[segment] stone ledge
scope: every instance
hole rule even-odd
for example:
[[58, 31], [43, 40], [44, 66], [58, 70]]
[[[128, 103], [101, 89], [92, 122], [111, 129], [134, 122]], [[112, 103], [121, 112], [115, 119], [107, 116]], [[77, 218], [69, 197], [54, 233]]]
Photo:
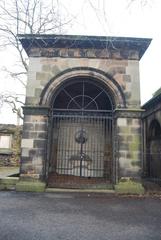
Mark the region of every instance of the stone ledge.
[[125, 108], [127, 109], [123, 108], [116, 108], [114, 111], [114, 117], [117, 118], [141, 118], [142, 114], [144, 111], [143, 109], [131, 109]]
[[16, 191], [29, 192], [44, 192], [45, 190], [46, 184], [44, 182], [36, 181], [24, 181], [20, 180], [16, 185]]
[[115, 186], [115, 192], [121, 194], [144, 194], [145, 191], [144, 188], [140, 182], [133, 180], [129, 178], [122, 178], [118, 184], [116, 185]]
[[50, 108], [49, 110], [49, 107], [45, 106], [35, 106], [27, 105], [22, 107], [23, 109], [23, 114], [26, 115], [37, 115], [42, 116], [40, 115], [48, 116]]
[[65, 188], [67, 189], [63, 188], [46, 188], [45, 192], [58, 193], [113, 193], [111, 194], [115, 193], [115, 191], [111, 189], [71, 189]]
[[13, 154], [13, 150], [12, 149], [0, 148], [0, 155], [12, 155]]
[[18, 177], [4, 177], [6, 178], [1, 178], [0, 181], [0, 190], [15, 190], [16, 183], [20, 180], [19, 179]]

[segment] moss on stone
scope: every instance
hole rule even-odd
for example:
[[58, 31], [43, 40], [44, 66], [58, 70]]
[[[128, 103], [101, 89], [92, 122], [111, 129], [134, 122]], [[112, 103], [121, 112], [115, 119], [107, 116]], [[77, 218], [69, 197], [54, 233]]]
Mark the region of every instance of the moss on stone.
[[130, 179], [131, 178], [126, 178], [128, 179], [123, 179], [116, 185], [115, 186], [115, 190], [117, 193], [124, 194], [144, 194], [144, 189], [141, 183]]
[[121, 136], [121, 134], [125, 135], [129, 135], [130, 133], [130, 127], [126, 126], [119, 126], [118, 128], [118, 132]]
[[131, 161], [131, 165], [134, 166], [139, 166], [140, 167], [141, 166], [141, 162], [139, 160], [137, 161]]
[[132, 142], [129, 144], [129, 149], [131, 153], [135, 151], [139, 151], [140, 147], [140, 136], [133, 136]]
[[15, 190], [15, 185], [9, 184], [0, 184], [0, 190]]
[[14, 185], [18, 182], [19, 178], [17, 177], [7, 177], [0, 179], [0, 184], [9, 184]]
[[45, 191], [45, 187], [47, 185], [43, 182], [37, 181], [19, 181], [16, 185], [16, 191], [32, 192], [43, 192]]
[[19, 178], [17, 177], [8, 177], [0, 179], [0, 190], [14, 190], [17, 182], [18, 182]]

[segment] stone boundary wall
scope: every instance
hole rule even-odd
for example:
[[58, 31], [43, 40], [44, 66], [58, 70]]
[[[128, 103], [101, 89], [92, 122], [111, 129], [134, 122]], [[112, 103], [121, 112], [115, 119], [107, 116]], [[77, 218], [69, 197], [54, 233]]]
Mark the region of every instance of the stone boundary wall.
[[11, 136], [11, 144], [10, 148], [0, 148], [0, 167], [9, 166], [19, 166], [20, 162], [20, 149], [22, 130], [22, 126], [18, 126], [10, 124], [0, 124], [0, 136]]

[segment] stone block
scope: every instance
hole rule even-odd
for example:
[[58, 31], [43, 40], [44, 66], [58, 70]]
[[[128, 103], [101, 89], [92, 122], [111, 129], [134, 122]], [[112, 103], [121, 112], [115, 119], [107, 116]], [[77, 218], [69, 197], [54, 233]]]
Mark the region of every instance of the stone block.
[[125, 74], [126, 72], [125, 67], [121, 66], [117, 66], [115, 67], [111, 67], [108, 72], [111, 76], [115, 76], [117, 74]]
[[27, 139], [33, 139], [37, 138], [37, 132], [31, 131], [28, 130], [27, 132], [27, 128], [26, 131], [23, 131], [22, 138]]
[[21, 192], [19, 191], [24, 192], [44, 192], [45, 190], [46, 184], [44, 182], [36, 181], [24, 181], [20, 180], [16, 185], [16, 191]]
[[43, 163], [44, 156], [35, 156], [37, 157], [33, 157], [33, 161], [32, 162], [35, 166], [36, 172], [42, 173]]
[[131, 165], [130, 162], [130, 160], [123, 156], [122, 155], [119, 159], [120, 172], [121, 171], [126, 173], [126, 169], [131, 167], [129, 166]]
[[34, 91], [34, 87], [29, 85], [28, 85], [26, 89], [26, 96], [29, 98], [33, 98], [35, 95]]
[[131, 165], [135, 167], [136, 166], [137, 167], [141, 167], [141, 161], [137, 160], [139, 161], [131, 161]]
[[48, 138], [47, 137], [47, 132], [43, 131], [41, 132], [37, 132], [37, 138], [44, 139]]
[[25, 157], [29, 157], [29, 149], [27, 148], [22, 148], [21, 155], [21, 156]]
[[2, 179], [0, 179], [0, 190], [15, 190], [16, 183], [19, 181], [19, 177], [6, 177]]
[[45, 72], [50, 72], [51, 70], [51, 65], [49, 64], [44, 64], [46, 65], [42, 65], [42, 71]]
[[46, 140], [34, 140], [34, 148], [43, 148], [44, 149], [46, 144]]
[[21, 147], [24, 148], [33, 148], [33, 141], [34, 143], [33, 139], [22, 139], [21, 143]]
[[141, 183], [142, 182], [139, 182], [129, 178], [122, 178], [118, 184], [116, 186], [115, 184], [115, 189], [116, 193], [123, 194], [144, 194], [145, 190], [144, 192], [144, 188]]
[[[39, 114], [35, 115], [25, 115], [25, 116], [24, 120], [26, 124], [27, 122], [30, 123], [45, 123], [47, 121], [47, 117], [43, 116]], [[33, 109], [29, 109], [35, 112], [36, 111], [38, 111], [38, 113], [42, 110], [43, 112], [43, 109], [39, 107], [33, 107]], [[45, 109], [44, 110], [45, 112]], [[47, 112], [47, 109], [46, 110]]]
[[35, 126], [35, 131], [47, 131], [47, 127], [46, 123], [36, 123]]
[[1, 183], [6, 184], [14, 185], [18, 182], [19, 178], [19, 177], [7, 177], [0, 179], [0, 184], [3, 184]]
[[131, 142], [133, 139], [132, 135], [130, 135], [126, 137], [127, 142]]
[[129, 151], [132, 153], [136, 151], [137, 153], [141, 148], [141, 144], [138, 142], [131, 142], [129, 145]]
[[133, 119], [132, 118], [128, 118], [127, 121], [127, 123], [129, 126], [132, 125]]
[[38, 104], [38, 100], [35, 96], [29, 97], [31, 96], [26, 96], [26, 99], [25, 104], [28, 105], [34, 105]]
[[36, 80], [40, 80], [38, 81], [45, 80], [49, 80], [52, 76], [49, 74], [45, 72], [37, 72], [36, 75]]
[[122, 126], [126, 127], [127, 125], [127, 119], [125, 118], [118, 118], [117, 122], [118, 126]]
[[25, 130], [28, 131], [34, 131], [34, 124], [32, 123], [24, 123], [23, 128], [24, 132]]
[[123, 75], [123, 78], [125, 82], [130, 83], [131, 83], [131, 76], [129, 75]]
[[118, 134], [123, 135], [129, 135], [130, 133], [130, 127], [124, 126], [119, 126], [121, 127], [117, 127], [118, 131]]
[[57, 65], [56, 65], [52, 67], [52, 72], [55, 76], [56, 75], [61, 71]]
[[120, 143], [119, 145], [119, 149], [124, 151], [128, 151], [129, 147], [129, 144], [126, 142], [127, 143], [123, 142], [125, 143]]
[[139, 127], [141, 123], [141, 120], [139, 119], [133, 119], [133, 122], [134, 126]]
[[29, 157], [32, 158], [36, 155], [37, 155], [37, 149], [30, 149], [29, 152]]
[[[127, 100], [129, 100], [131, 97], [131, 91], [127, 91], [124, 93]], [[130, 104], [130, 103], [129, 102], [129, 104]]]
[[38, 100], [40, 96], [42, 91], [42, 88], [36, 88], [35, 91], [35, 96]]

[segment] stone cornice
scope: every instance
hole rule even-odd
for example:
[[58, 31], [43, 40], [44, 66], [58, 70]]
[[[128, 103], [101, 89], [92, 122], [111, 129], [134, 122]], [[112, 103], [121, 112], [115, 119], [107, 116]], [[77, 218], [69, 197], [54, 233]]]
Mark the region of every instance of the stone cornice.
[[[115, 56], [118, 55], [118, 58], [125, 59], [140, 59], [143, 55], [150, 44], [151, 39], [147, 38], [140, 38], [118, 37], [94, 36], [69, 35], [38, 35], [27, 34], [23, 35], [18, 36], [21, 43], [27, 54], [30, 56], [40, 57], [41, 56], [48, 57], [88, 57], [92, 57], [97, 58], [102, 57], [106, 55], [106, 58], [113, 58], [113, 53], [115, 53]], [[40, 55], [38, 56], [38, 49], [40, 52], [40, 49], [47, 49], [47, 51], [42, 51]], [[107, 49], [108, 54], [103, 53]], [[89, 49], [93, 50], [95, 51], [89, 51]], [[98, 50], [104, 50], [102, 51], [96, 51]], [[62, 54], [62, 49], [64, 50]], [[66, 52], [64, 52], [65, 48]]]
[[31, 57], [41, 57], [54, 58], [58, 57], [65, 58], [88, 58], [95, 59], [93, 58], [100, 59], [106, 59], [125, 60], [139, 60], [139, 52], [138, 52], [135, 50], [123, 50], [125, 51], [118, 49], [80, 49], [57, 48], [33, 48], [28, 51], [28, 55]]

